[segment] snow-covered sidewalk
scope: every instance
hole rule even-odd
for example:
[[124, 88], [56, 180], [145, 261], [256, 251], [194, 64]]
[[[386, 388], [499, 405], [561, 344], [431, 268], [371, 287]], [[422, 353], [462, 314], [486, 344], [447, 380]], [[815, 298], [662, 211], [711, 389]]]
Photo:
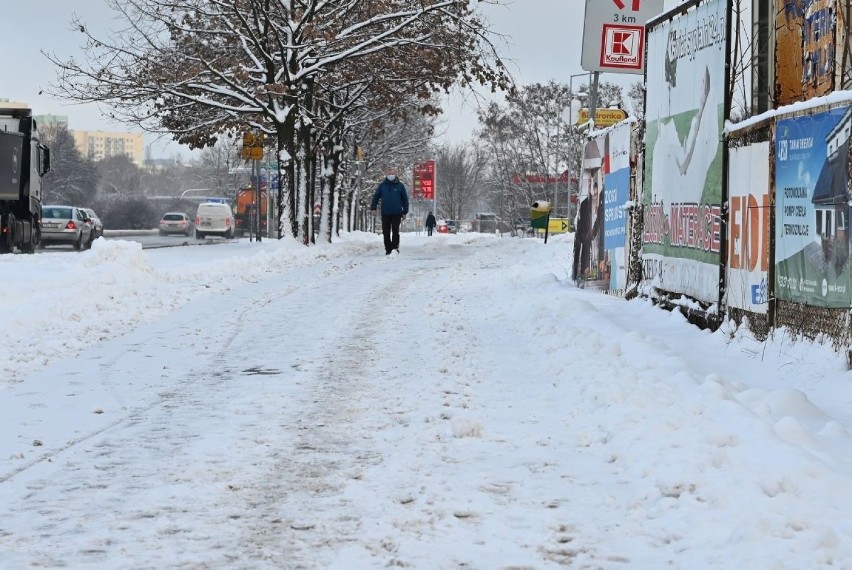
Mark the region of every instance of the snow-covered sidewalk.
[[0, 257], [0, 286], [18, 283], [24, 303], [0, 301], [12, 331], [3, 358], [6, 385], [0, 391], [0, 567], [195, 568], [789, 568], [852, 567], [850, 377], [839, 355], [778, 337], [765, 345], [731, 330], [710, 334], [642, 301], [626, 302], [569, 284], [571, 237], [553, 236], [548, 242], [466, 234], [432, 237], [403, 235], [402, 254], [385, 257], [378, 236], [354, 233], [335, 244], [308, 248], [285, 242], [238, 243], [143, 252], [134, 243], [98, 241], [90, 252]]

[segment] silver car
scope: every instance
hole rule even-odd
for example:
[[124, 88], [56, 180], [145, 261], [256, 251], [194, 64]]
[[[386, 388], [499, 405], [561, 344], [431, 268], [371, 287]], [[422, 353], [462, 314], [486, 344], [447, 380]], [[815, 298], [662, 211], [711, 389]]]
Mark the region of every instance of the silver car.
[[188, 215], [182, 212], [166, 212], [159, 224], [159, 235], [166, 235], [174, 233], [179, 233], [188, 237], [192, 233], [193, 227], [193, 222]]
[[74, 206], [55, 205], [43, 206], [41, 224], [41, 247], [60, 244], [71, 245], [78, 251], [91, 246], [93, 230], [90, 219], [82, 209]]
[[93, 229], [92, 235], [90, 241], [93, 241], [99, 237], [103, 237], [103, 223], [92, 208], [81, 208], [82, 211], [87, 215], [90, 220], [90, 224]]

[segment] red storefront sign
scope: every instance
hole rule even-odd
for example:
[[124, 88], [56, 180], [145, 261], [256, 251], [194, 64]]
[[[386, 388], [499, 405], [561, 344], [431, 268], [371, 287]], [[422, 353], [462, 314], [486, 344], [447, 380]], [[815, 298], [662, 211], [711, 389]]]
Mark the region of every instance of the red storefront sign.
[[558, 175], [531, 173], [520, 175], [522, 174], [512, 174], [512, 183], [516, 185], [521, 185], [522, 183], [535, 184], [569, 183], [570, 178], [568, 172], [566, 171]]
[[435, 160], [430, 160], [423, 163], [414, 165], [413, 182], [413, 198], [417, 199], [434, 200], [435, 194]]

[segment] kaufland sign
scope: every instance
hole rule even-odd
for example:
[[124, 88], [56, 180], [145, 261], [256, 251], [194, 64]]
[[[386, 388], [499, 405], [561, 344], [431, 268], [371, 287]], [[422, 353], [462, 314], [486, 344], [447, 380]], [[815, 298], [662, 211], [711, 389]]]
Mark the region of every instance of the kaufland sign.
[[645, 30], [646, 22], [662, 13], [664, 0], [586, 0], [585, 9], [585, 20], [581, 66], [586, 71], [642, 74], [644, 70]]

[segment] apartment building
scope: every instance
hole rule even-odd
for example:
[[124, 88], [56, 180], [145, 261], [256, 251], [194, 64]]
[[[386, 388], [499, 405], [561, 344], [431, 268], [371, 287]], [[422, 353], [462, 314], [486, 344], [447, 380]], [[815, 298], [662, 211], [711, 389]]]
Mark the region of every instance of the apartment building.
[[140, 167], [144, 160], [144, 138], [142, 134], [123, 132], [85, 131], [71, 131], [74, 138], [76, 147], [82, 155], [96, 161], [119, 155], [124, 155]]

